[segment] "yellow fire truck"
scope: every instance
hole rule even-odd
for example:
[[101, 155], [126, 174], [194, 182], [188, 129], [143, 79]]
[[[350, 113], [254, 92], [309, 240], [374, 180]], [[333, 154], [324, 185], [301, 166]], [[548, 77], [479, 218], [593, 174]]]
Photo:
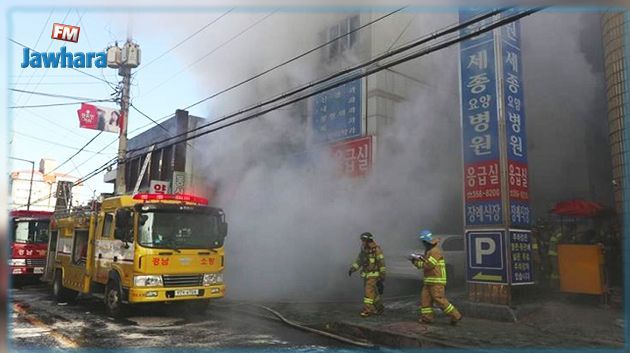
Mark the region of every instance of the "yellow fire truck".
[[188, 301], [189, 305], [196, 310], [205, 308], [211, 298], [222, 298], [225, 293], [222, 272], [224, 268], [224, 240], [227, 234], [227, 225], [223, 211], [219, 208], [209, 207], [206, 199], [192, 195], [141, 194], [110, 197], [90, 210], [72, 212], [65, 215], [56, 215], [52, 223], [49, 251], [54, 258], [49, 261], [52, 268], [47, 269], [52, 278], [53, 293], [59, 301], [73, 300], [80, 292], [103, 297], [108, 314], [115, 317], [122, 316], [126, 305], [138, 303]]

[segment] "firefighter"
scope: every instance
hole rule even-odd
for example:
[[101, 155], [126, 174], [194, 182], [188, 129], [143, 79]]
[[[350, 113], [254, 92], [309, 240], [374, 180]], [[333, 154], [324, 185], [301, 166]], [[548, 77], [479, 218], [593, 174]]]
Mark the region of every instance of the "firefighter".
[[548, 255], [551, 273], [550, 274], [550, 278], [552, 285], [556, 285], [559, 280], [558, 265], [558, 257], [557, 248], [558, 244], [561, 240], [563, 235], [561, 231], [557, 231], [551, 236], [549, 240]]
[[451, 324], [455, 325], [461, 320], [462, 316], [458, 310], [451, 304], [445, 296], [445, 286], [447, 281], [446, 274], [446, 265], [441, 251], [438, 245], [439, 241], [432, 238], [432, 232], [428, 230], [421, 230], [419, 237], [425, 247], [425, 251], [424, 255], [410, 256], [410, 259], [415, 267], [424, 271], [424, 283], [421, 294], [421, 304], [420, 309], [421, 317], [420, 321], [424, 323], [432, 323], [434, 319], [433, 303], [436, 302], [443, 312], [451, 318]]
[[537, 225], [532, 228], [531, 237], [531, 252], [533, 265], [534, 267], [535, 275], [541, 275], [543, 272], [543, 268], [542, 259], [540, 255], [540, 245], [539, 247], [540, 240], [540, 236], [544, 228], [544, 225]]
[[385, 279], [386, 267], [385, 268], [384, 256], [380, 248], [376, 243], [372, 234], [368, 232], [364, 232], [360, 237], [362, 243], [361, 250], [357, 258], [348, 271], [350, 277], [354, 271], [361, 270], [361, 276], [364, 280], [364, 288], [363, 309], [360, 315], [366, 317], [376, 314], [380, 315], [384, 312], [384, 307], [381, 301], [380, 294], [382, 294], [383, 283]]

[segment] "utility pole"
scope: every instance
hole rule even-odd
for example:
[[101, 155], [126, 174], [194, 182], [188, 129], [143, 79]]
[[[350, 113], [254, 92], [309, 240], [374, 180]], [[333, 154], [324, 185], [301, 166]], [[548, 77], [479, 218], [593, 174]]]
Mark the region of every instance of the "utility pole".
[[122, 86], [121, 111], [122, 123], [120, 127], [120, 131], [118, 153], [117, 173], [116, 178], [116, 194], [122, 195], [126, 193], [125, 162], [127, 147], [127, 129], [128, 123], [129, 103], [130, 77], [131, 71], [129, 67], [121, 66], [119, 69], [119, 75], [123, 76]]
[[116, 182], [116, 194], [121, 195], [126, 193], [125, 161], [127, 148], [127, 132], [129, 116], [129, 104], [131, 73], [131, 69], [137, 67], [140, 63], [140, 47], [129, 38], [122, 48], [118, 47], [117, 43], [107, 49], [107, 57], [108, 67], [118, 69], [118, 74], [123, 77], [121, 90], [120, 111], [122, 122], [119, 127], [120, 128], [117, 169]]
[[27, 211], [30, 210], [31, 200], [32, 190], [34, 175], [35, 166], [35, 162], [31, 160], [21, 159], [22, 158], [9, 157], [9, 159], [11, 159], [31, 163], [32, 168], [31, 169], [30, 181], [29, 186], [29, 190], [27, 202]]

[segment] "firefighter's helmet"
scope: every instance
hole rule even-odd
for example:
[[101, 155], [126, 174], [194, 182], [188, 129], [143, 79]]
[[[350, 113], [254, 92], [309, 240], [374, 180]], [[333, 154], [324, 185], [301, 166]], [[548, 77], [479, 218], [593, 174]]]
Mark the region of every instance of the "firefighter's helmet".
[[419, 234], [419, 239], [422, 241], [429, 242], [430, 244], [433, 240], [432, 236], [432, 232], [430, 230], [424, 229], [426, 230], [422, 230]]
[[373, 235], [369, 232], [365, 232], [360, 235], [360, 239], [364, 241], [373, 240]]

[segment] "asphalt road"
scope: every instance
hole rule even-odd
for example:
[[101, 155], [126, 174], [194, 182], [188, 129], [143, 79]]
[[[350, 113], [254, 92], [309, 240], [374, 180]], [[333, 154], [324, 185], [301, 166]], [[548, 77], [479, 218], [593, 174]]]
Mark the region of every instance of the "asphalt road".
[[304, 352], [317, 352], [332, 348], [350, 350], [350, 346], [338, 341], [287, 326], [279, 322], [246, 313], [248, 308], [217, 300], [205, 313], [183, 315], [180, 307], [172, 305], [145, 306], [132, 309], [126, 319], [116, 320], [106, 317], [102, 301], [92, 297], [79, 298], [75, 303], [57, 303], [46, 285], [34, 283], [11, 289], [11, 308], [9, 328], [9, 342], [12, 352], [26, 352], [30, 350], [46, 348], [53, 350], [77, 347], [101, 348], [146, 347], [160, 348], [166, 351], [181, 352], [181, 348], [257, 348], [284, 348]]

